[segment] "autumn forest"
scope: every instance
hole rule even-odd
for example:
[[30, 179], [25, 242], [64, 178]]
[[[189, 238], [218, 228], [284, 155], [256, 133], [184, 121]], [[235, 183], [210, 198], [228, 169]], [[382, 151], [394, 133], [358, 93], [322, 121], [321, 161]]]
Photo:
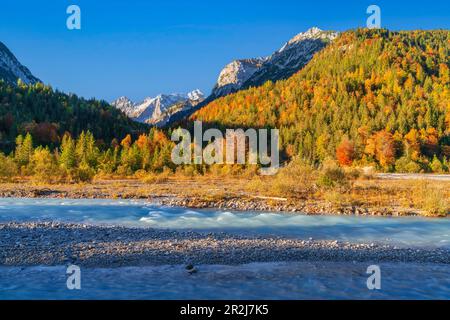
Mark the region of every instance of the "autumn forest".
[[[301, 70], [288, 79], [251, 88], [217, 99], [200, 109], [181, 125], [190, 127], [193, 120], [201, 120], [210, 127], [224, 128], [278, 128], [280, 132], [282, 159], [287, 162], [296, 157], [318, 168], [327, 160], [334, 160], [344, 167], [373, 167], [382, 172], [450, 172], [450, 31], [423, 31], [393, 32], [386, 30], [360, 29], [343, 33], [331, 44], [320, 52]], [[17, 175], [34, 175], [44, 180], [56, 175], [74, 180], [89, 180], [98, 173], [128, 176], [140, 171], [152, 172], [175, 171], [176, 167], [171, 162], [170, 156], [173, 145], [169, 138], [173, 128], [157, 129], [133, 122], [119, 111], [102, 101], [82, 99], [74, 95], [64, 94], [42, 84], [12, 86], [0, 81], [0, 146], [3, 151], [0, 155], [0, 174], [4, 179]], [[194, 166], [189, 171], [203, 173], [209, 168]]]

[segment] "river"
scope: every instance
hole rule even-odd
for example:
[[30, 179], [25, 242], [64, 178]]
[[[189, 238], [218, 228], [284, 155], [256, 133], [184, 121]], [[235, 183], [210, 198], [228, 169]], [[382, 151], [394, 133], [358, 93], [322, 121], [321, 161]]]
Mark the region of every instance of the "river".
[[[438, 264], [386, 263], [380, 264], [382, 275], [382, 286], [380, 290], [369, 290], [366, 284], [368, 263], [344, 262], [277, 262], [237, 265], [196, 265], [198, 273], [188, 274], [182, 265], [109, 268], [86, 268], [82, 270], [82, 290], [68, 290], [66, 286], [66, 266], [46, 267], [0, 266], [0, 299], [190, 299], [394, 299], [450, 299], [450, 266]], [[288, 213], [248, 212], [236, 212], [217, 210], [199, 210], [163, 207], [143, 201], [130, 200], [0, 199], [0, 222], [52, 221], [127, 226], [131, 227], [194, 230], [201, 232], [223, 232], [254, 236], [258, 235], [305, 239], [330, 239], [360, 243], [384, 243], [402, 247], [433, 248], [450, 248], [450, 219], [434, 219], [411, 217], [310, 216]]]

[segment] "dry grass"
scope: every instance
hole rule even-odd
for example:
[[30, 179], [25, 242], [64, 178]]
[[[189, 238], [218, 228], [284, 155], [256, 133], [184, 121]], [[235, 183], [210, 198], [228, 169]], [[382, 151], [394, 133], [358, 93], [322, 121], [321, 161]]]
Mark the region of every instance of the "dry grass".
[[371, 208], [402, 208], [406, 210], [428, 216], [446, 216], [450, 209], [450, 181], [402, 180], [366, 179], [362, 176], [358, 178], [349, 178], [349, 188], [323, 188], [316, 183], [321, 173], [305, 167], [300, 163], [281, 169], [276, 176], [259, 176], [250, 174], [249, 176], [224, 176], [220, 174], [197, 175], [193, 176], [165, 172], [154, 175], [145, 175], [139, 178], [115, 180], [102, 179], [98, 178], [91, 183], [77, 184], [46, 184], [34, 185], [27, 179], [14, 183], [0, 183], [0, 194], [13, 194], [19, 192], [26, 195], [30, 191], [46, 189], [55, 190], [64, 194], [73, 194], [82, 197], [98, 197], [121, 198], [129, 197], [146, 198], [158, 196], [170, 196], [193, 197], [210, 201], [214, 201], [226, 198], [259, 197], [283, 197], [294, 203], [301, 203], [305, 201], [324, 201], [330, 203], [333, 207], [348, 206], [357, 206]]
[[140, 177], [140, 180], [145, 183], [148, 184], [160, 184], [168, 181], [170, 176], [171, 176], [171, 171], [167, 170], [162, 171], [164, 172], [158, 173], [148, 173]]
[[245, 187], [245, 189], [251, 192], [267, 196], [298, 198], [306, 198], [314, 193], [316, 188], [315, 185], [315, 172], [310, 166], [305, 164], [300, 161], [296, 161], [294, 160], [285, 167], [280, 169], [276, 175], [272, 176], [254, 176]]
[[437, 216], [446, 216], [450, 211], [450, 182], [446, 181], [408, 180], [395, 180], [373, 179], [371, 180], [357, 180], [352, 189], [352, 195], [360, 200], [365, 206], [380, 207], [384, 207], [395, 206], [412, 209], [420, 210], [422, 215]]
[[434, 216], [446, 216], [450, 211], [450, 197], [448, 193], [449, 188], [439, 184], [432, 183], [425, 181], [420, 181], [416, 187], [417, 193], [412, 200], [416, 207], [423, 209], [425, 211], [425, 215]]

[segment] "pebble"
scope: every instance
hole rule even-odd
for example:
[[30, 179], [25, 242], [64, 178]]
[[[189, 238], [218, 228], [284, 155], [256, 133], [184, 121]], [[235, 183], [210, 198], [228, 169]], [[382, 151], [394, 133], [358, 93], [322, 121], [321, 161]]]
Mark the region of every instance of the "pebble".
[[[303, 261], [355, 261], [388, 262], [417, 262], [450, 264], [450, 249], [441, 249], [398, 248], [390, 245], [371, 243], [352, 243], [334, 240], [295, 239], [279, 237], [233, 235], [222, 232], [204, 234], [192, 231], [180, 231], [112, 226], [100, 226], [54, 222], [9, 222], [0, 224], [0, 266], [63, 265], [70, 261], [84, 266], [101, 267], [178, 264], [186, 266], [187, 272], [193, 273], [197, 271], [194, 265], [207, 264], [226, 264], [231, 265], [258, 262]], [[73, 236], [76, 231], [78, 236]]]

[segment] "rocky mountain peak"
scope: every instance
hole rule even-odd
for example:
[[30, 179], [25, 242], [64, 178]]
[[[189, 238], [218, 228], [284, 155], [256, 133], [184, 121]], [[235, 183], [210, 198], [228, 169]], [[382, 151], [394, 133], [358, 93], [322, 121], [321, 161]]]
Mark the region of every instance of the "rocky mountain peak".
[[337, 37], [337, 33], [329, 31], [324, 31], [316, 27], [312, 27], [306, 31], [298, 34], [288, 41], [278, 50], [268, 57], [264, 58], [244, 59], [234, 61], [229, 64], [221, 71], [217, 82], [212, 92], [212, 96], [217, 97], [223, 96], [233, 92], [253, 86], [261, 85], [268, 80], [275, 81], [287, 78], [299, 70], [307, 63], [308, 63], [315, 53], [319, 51]]
[[233, 92], [237, 90], [263, 65], [267, 58], [254, 58], [252, 59], [247, 59], [235, 60], [228, 64], [224, 68], [220, 73], [216, 84], [213, 90], [213, 95], [218, 96], [222, 96]]
[[27, 84], [34, 84], [41, 81], [33, 75], [26, 67], [21, 64], [10, 50], [0, 41], [0, 79], [2, 79], [8, 83], [15, 85], [19, 79]]
[[312, 27], [305, 32], [300, 33], [295, 36], [286, 43], [278, 52], [281, 52], [303, 41], [308, 40], [322, 39], [333, 40], [338, 36], [338, 33], [330, 31], [324, 31], [316, 27]]

